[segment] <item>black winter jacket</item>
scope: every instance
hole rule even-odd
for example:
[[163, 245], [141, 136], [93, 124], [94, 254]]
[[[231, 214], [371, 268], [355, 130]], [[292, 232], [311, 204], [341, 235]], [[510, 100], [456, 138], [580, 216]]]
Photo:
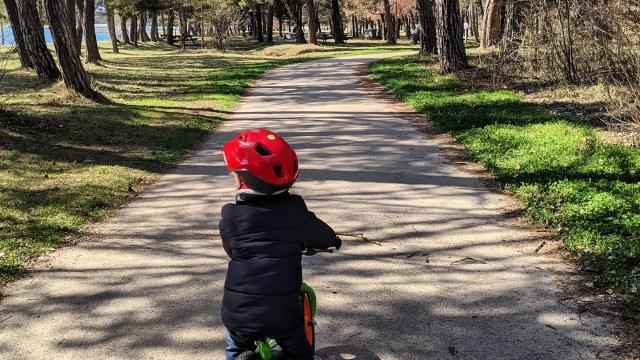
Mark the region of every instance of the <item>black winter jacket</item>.
[[236, 331], [254, 332], [266, 336], [274, 336], [294, 331], [301, 324], [299, 293], [302, 280], [301, 257], [304, 246], [319, 249], [325, 249], [336, 245], [337, 239], [335, 232], [326, 224], [308, 210], [304, 201], [300, 196], [286, 193], [273, 196], [247, 196], [233, 204], [227, 204], [222, 209], [222, 217], [220, 223], [220, 232], [224, 248], [231, 259], [228, 265], [221, 311], [222, 321], [227, 328]]

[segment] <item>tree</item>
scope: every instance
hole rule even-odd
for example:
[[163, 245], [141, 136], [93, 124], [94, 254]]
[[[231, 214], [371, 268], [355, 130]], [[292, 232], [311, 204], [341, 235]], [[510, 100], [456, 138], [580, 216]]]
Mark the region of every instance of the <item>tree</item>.
[[522, 26], [524, 19], [525, 6], [525, 2], [521, 0], [506, 0], [505, 4], [503, 22], [503, 31], [502, 38], [511, 42], [518, 41], [517, 36], [521, 31]]
[[113, 9], [110, 4], [105, 4], [108, 29], [111, 40], [112, 45], [112, 49], [114, 53], [119, 53], [118, 42], [117, 35], [116, 37], [115, 22], [115, 18]]
[[416, 4], [418, 15], [418, 20], [419, 26], [417, 30], [420, 43], [420, 52], [424, 54], [433, 53], [437, 53], [436, 25], [436, 21], [434, 13], [434, 0], [417, 0]]
[[484, 11], [483, 24], [483, 28], [481, 42], [481, 47], [487, 47], [495, 45], [500, 42], [502, 34], [502, 20], [504, 13], [504, 0], [485, 0], [486, 3]]
[[[84, 11], [84, 0], [75, 0], [77, 9], [77, 17], [74, 15], [68, 19], [71, 24], [75, 23], [75, 27], [76, 27], [74, 35], [76, 40], [76, 48], [81, 50], [82, 45], [83, 33], [84, 25], [83, 27]], [[70, 0], [71, 3], [74, 0]]]
[[45, 5], [49, 23], [51, 29], [55, 47], [62, 70], [62, 77], [67, 88], [75, 91], [85, 97], [92, 99], [98, 99], [101, 97], [91, 88], [89, 80], [74, 46], [75, 39], [73, 29], [74, 24], [70, 22], [68, 12], [64, 11], [65, 7], [64, 0], [45, 0]]
[[15, 0], [4, 0], [5, 5], [13, 33], [15, 42], [21, 65], [24, 68], [32, 68], [34, 67], [30, 59], [28, 52], [27, 46], [23, 37], [18, 14], [17, 5]]
[[258, 42], [264, 42], [263, 21], [262, 4], [256, 2], [254, 5], [255, 11], [254, 10], [255, 24], [256, 38]]
[[265, 3], [266, 9], [266, 26], [267, 24], [266, 31], [266, 37], [265, 41], [268, 43], [272, 43], [273, 41], [273, 32], [274, 10], [274, 5], [273, 1], [268, 1]]
[[469, 67], [464, 47], [463, 30], [459, 5], [459, 0], [435, 0], [436, 31], [441, 72], [444, 74], [455, 72]]
[[336, 44], [342, 44], [345, 42], [344, 38], [344, 34], [343, 23], [340, 6], [339, 0], [331, 0], [331, 4], [332, 14], [331, 18], [333, 26], [333, 33], [334, 39]]
[[479, 9], [476, 1], [470, 1], [468, 6], [467, 15], [469, 22], [469, 27], [471, 34], [476, 42], [480, 41], [479, 27], [478, 20], [479, 15], [478, 10]]
[[152, 41], [156, 42], [160, 41], [160, 37], [158, 31], [158, 11], [159, 10], [155, 9], [151, 11], [151, 32], [150, 37]]
[[174, 45], [175, 40], [174, 35], [175, 9], [171, 8], [168, 13], [167, 20], [166, 41], [166, 43], [170, 45]]
[[288, 13], [290, 18], [294, 23], [294, 29], [296, 36], [296, 43], [306, 43], [301, 16], [302, 5], [300, 0], [283, 0]]
[[94, 0], [84, 0], [83, 20], [85, 39], [86, 50], [85, 53], [85, 61], [88, 63], [97, 63], [101, 58], [98, 47], [95, 30], [95, 4]]
[[137, 29], [138, 23], [138, 18], [135, 14], [131, 16], [130, 30], [129, 33], [130, 40], [133, 46], [136, 47], [138, 46], [138, 27]]
[[185, 51], [186, 47], [185, 39], [187, 34], [188, 34], [186, 9], [182, 3], [180, 3], [178, 8], [178, 12], [180, 23], [180, 40], [181, 46], [180, 46], [182, 51]]
[[396, 31], [393, 19], [391, 12], [389, 0], [383, 0], [384, 16], [384, 20], [386, 27], [386, 38], [388, 44], [397, 44]]
[[121, 13], [120, 14], [120, 24], [121, 34], [122, 40], [124, 44], [131, 44], [128, 34], [127, 27], [127, 16]]
[[5, 40], [5, 35], [4, 31], [5, 27], [5, 18], [6, 20], [4, 6], [2, 2], [0, 2], [0, 43], [1, 45], [5, 45], [6, 41]]
[[151, 39], [148, 34], [146, 30], [147, 21], [148, 17], [148, 12], [146, 11], [142, 11], [142, 12], [139, 19], [139, 33], [138, 35], [141, 41], [146, 42], [151, 41]]
[[[17, 10], [21, 29], [29, 58], [40, 79], [49, 82], [59, 79], [60, 73], [51, 54], [48, 49], [45, 42], [43, 27], [40, 19], [35, 0], [19, 0], [17, 3]], [[66, 7], [61, 7], [60, 11], [66, 15]]]
[[317, 34], [318, 30], [317, 28], [317, 24], [315, 20], [316, 16], [316, 8], [314, 0], [305, 0], [307, 9], [308, 22], [309, 36], [309, 44], [317, 44]]
[[230, 0], [216, 0], [212, 1], [206, 12], [206, 16], [211, 22], [211, 28], [213, 35], [213, 43], [215, 48], [221, 50], [225, 50], [227, 46], [227, 41], [230, 34], [233, 23], [239, 20], [240, 16], [240, 11], [238, 6]]

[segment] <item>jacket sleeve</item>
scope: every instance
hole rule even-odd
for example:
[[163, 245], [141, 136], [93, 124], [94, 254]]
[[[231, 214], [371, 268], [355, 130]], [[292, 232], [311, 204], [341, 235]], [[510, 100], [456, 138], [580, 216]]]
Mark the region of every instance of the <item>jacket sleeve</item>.
[[229, 238], [228, 229], [228, 225], [225, 220], [225, 213], [228, 211], [224, 211], [228, 208], [226, 204], [222, 209], [221, 213], [221, 217], [219, 225], [219, 229], [220, 235], [222, 242], [223, 247], [227, 255], [231, 257], [231, 241]]
[[318, 218], [316, 216], [313, 212], [307, 210], [307, 222], [304, 228], [305, 233], [305, 245], [307, 248], [320, 249], [325, 249], [336, 246], [338, 242], [336, 234], [332, 228], [324, 222]]

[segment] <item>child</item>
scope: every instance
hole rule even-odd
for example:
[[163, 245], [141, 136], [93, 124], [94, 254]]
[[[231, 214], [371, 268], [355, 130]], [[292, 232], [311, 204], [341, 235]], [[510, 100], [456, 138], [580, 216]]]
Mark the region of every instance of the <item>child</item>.
[[242, 133], [223, 146], [224, 159], [228, 169], [233, 172], [237, 188], [235, 204], [227, 204], [222, 209], [220, 232], [224, 249], [231, 259], [228, 266], [221, 312], [223, 322], [228, 331], [226, 360], [235, 359], [245, 352], [255, 350], [255, 341], [267, 337], [275, 339], [290, 359], [313, 360], [313, 349], [307, 342], [304, 334], [299, 297], [299, 291], [302, 280], [301, 255], [305, 248], [324, 249], [341, 246], [341, 242], [332, 229], [308, 210], [303, 199], [287, 192], [298, 177], [298, 163], [296, 154], [286, 141], [276, 134], [267, 130], [251, 130]]

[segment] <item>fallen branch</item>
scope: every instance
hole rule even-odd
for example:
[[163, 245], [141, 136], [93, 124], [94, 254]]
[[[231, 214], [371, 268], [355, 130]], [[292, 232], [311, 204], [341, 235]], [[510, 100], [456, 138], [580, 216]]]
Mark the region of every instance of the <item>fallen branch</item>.
[[363, 241], [375, 244], [379, 246], [383, 246], [382, 243], [374, 240], [368, 239], [367, 237], [363, 236], [363, 233], [347, 232], [339, 232], [335, 235], [350, 237], [362, 240]]
[[546, 244], [546, 241], [544, 241], [535, 249], [534, 253], [538, 253]]

